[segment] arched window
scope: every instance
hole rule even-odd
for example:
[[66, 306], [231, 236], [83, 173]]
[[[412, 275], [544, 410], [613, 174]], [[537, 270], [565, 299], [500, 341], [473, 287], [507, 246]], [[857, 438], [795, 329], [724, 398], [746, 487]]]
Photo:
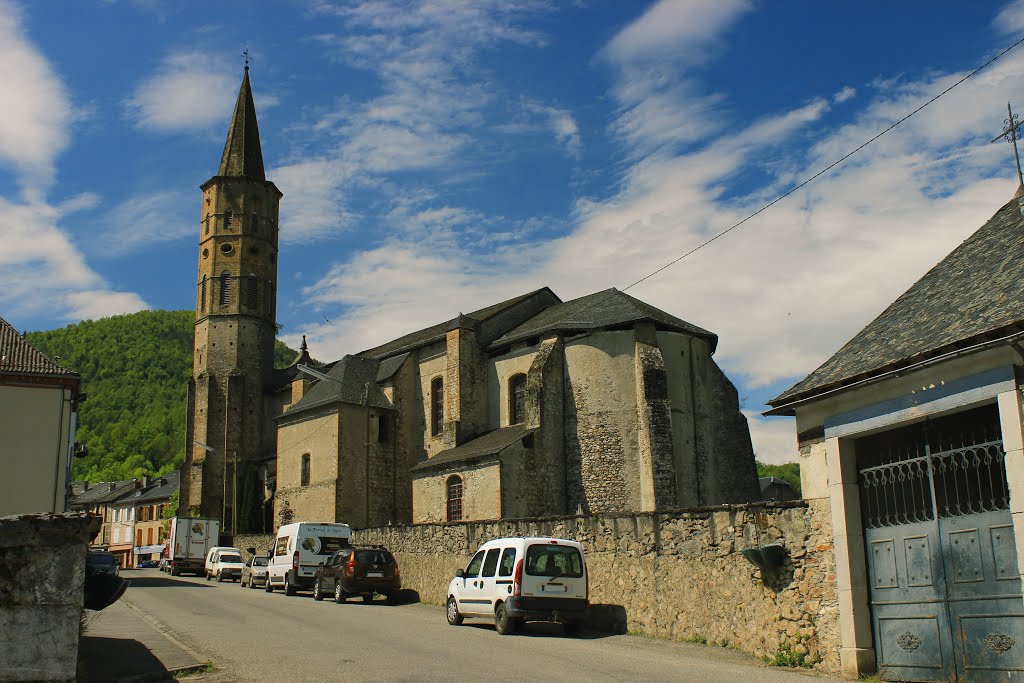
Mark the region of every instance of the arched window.
[[431, 436], [437, 436], [443, 434], [443, 427], [444, 413], [443, 409], [444, 399], [444, 395], [443, 378], [437, 377], [432, 380], [431, 385]]
[[204, 274], [201, 284], [200, 299], [200, 311], [204, 313], [206, 309], [207, 289], [207, 283], [208, 277]]
[[508, 383], [509, 417], [509, 424], [513, 425], [525, 422], [526, 402], [526, 375], [521, 373], [515, 375], [510, 378]]
[[230, 301], [231, 277], [229, 272], [225, 271], [220, 275], [220, 292], [219, 303], [222, 305], [227, 305]]
[[255, 309], [257, 305], [257, 278], [255, 274], [249, 273], [247, 280], [246, 305], [251, 309]]
[[301, 486], [308, 486], [310, 481], [310, 472], [311, 466], [310, 461], [311, 457], [309, 453], [307, 453], [302, 455], [301, 462], [301, 467], [300, 480]]
[[446, 499], [447, 521], [459, 521], [463, 519], [463, 480], [458, 476], [452, 476], [447, 480], [446, 487]]
[[253, 232], [257, 232], [259, 228], [259, 217], [258, 213], [254, 211], [251, 215], [251, 229]]
[[233, 216], [231, 209], [227, 209], [224, 213], [224, 224], [225, 228], [230, 228], [232, 224]]
[[391, 422], [388, 415], [380, 415], [378, 418], [378, 432], [377, 439], [378, 443], [388, 443], [390, 439]]
[[209, 223], [210, 215], [208, 212], [205, 216], [203, 223], [204, 223], [205, 230], [205, 234], [209, 235]]

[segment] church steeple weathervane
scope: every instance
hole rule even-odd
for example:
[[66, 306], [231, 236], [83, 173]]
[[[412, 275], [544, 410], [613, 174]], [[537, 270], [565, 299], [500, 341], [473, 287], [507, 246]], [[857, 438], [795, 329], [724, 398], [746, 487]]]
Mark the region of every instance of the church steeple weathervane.
[[1013, 114], [1009, 101], [1007, 105], [1008, 118], [1004, 120], [1004, 124], [1003, 133], [993, 138], [990, 142], [995, 142], [1001, 139], [1013, 144], [1014, 151], [1019, 184], [1017, 192], [1014, 196], [1024, 196], [1024, 176], [1022, 173], [1017, 143], [1017, 140], [1021, 139], [1021, 127], [1024, 123], [1019, 120], [1017, 114]]

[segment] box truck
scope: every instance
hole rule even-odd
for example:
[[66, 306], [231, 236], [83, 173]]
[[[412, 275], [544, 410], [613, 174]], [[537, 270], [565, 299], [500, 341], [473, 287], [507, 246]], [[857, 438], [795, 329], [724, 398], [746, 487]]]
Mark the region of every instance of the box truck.
[[197, 576], [204, 574], [205, 560], [210, 549], [219, 545], [220, 519], [175, 517], [170, 520], [170, 530], [167, 549], [167, 560], [164, 564], [164, 570], [175, 576], [184, 573], [191, 573]]

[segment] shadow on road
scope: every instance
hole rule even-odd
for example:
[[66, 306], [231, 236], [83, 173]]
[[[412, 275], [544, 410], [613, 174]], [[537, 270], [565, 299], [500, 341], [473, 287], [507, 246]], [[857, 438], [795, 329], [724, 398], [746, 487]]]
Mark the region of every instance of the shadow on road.
[[212, 586], [202, 583], [178, 580], [174, 578], [157, 576], [133, 575], [130, 580], [132, 588], [149, 588], [172, 587], [186, 587], [209, 588]]
[[143, 681], [147, 683], [174, 683], [176, 679], [169, 673], [160, 660], [156, 658], [144, 644], [136, 640], [87, 636], [83, 636], [80, 641], [80, 656], [81, 664], [85, 671], [84, 679], [88, 681], [111, 683]]
[[[572, 640], [593, 640], [611, 637], [617, 634], [587, 629], [577, 636], [566, 636], [562, 625], [557, 623], [537, 622], [529, 622], [520, 626], [513, 637], [545, 637], [566, 638]], [[482, 621], [468, 621], [462, 626], [488, 631], [495, 631], [494, 623]]]

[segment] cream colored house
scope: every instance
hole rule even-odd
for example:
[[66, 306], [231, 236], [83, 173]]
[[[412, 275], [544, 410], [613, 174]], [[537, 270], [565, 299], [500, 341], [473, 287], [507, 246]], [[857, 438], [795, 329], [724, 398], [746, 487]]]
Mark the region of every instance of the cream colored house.
[[852, 675], [880, 670], [886, 680], [945, 681], [1006, 681], [1024, 673], [1024, 618], [1020, 569], [1024, 564], [1024, 438], [1021, 391], [1024, 374], [1024, 197], [1023, 187], [1011, 201], [808, 377], [771, 401], [771, 414], [794, 416], [800, 449], [803, 497], [829, 502], [833, 521], [843, 669]]
[[79, 402], [80, 375], [62, 367], [30, 345], [8, 322], [0, 317], [0, 466], [7, 475], [0, 479], [0, 516], [37, 512], [63, 512], [70, 472], [70, 459], [73, 454], [76, 422]]

